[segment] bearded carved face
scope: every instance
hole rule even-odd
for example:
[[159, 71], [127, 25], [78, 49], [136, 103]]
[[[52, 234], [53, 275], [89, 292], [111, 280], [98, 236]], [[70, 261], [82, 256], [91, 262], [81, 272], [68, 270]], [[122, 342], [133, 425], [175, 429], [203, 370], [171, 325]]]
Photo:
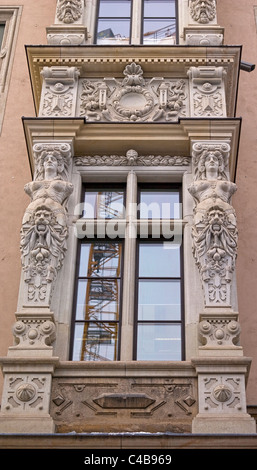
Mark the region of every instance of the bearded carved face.
[[216, 1], [214, 0], [191, 0], [191, 3], [190, 10], [192, 18], [196, 21], [204, 24], [208, 23], [214, 19], [216, 15]]
[[82, 13], [82, 0], [59, 0], [57, 8], [57, 18], [61, 21], [65, 23], [72, 23], [76, 21], [81, 17]]

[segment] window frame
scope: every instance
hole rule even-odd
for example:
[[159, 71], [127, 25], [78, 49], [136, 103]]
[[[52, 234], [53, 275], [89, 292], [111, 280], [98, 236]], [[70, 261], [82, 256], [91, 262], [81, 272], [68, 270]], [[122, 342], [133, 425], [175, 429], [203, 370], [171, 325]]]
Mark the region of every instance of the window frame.
[[[141, 5], [141, 18], [140, 37], [140, 45], [145, 46], [152, 46], [156, 44], [146, 44], [143, 42], [144, 30], [144, 20], [146, 19], [150, 19], [150, 17], [145, 17], [144, 14], [144, 1], [146, 0], [142, 0]], [[175, 0], [175, 17], [176, 33], [175, 37], [176, 43], [177, 46], [179, 43], [179, 36], [178, 32], [179, 22], [178, 14], [179, 10], [178, 5], [178, 0]], [[170, 19], [173, 17], [158, 17], [158, 19]], [[160, 44], [156, 43], [157, 46], [163, 45], [165, 44]]]
[[[184, 287], [184, 267], [183, 234], [180, 235], [182, 236], [180, 250], [180, 277], [151, 277], [139, 276], [139, 247], [141, 243], [160, 243], [160, 241], [167, 242], [169, 241], [161, 235], [159, 238], [150, 235], [146, 238], [138, 236], [136, 246], [136, 264], [135, 287], [134, 312], [134, 323], [133, 327], [134, 331], [133, 338], [133, 361], [138, 361], [137, 356], [138, 330], [138, 324], [152, 324], [156, 323], [161, 324], [179, 324], [181, 327], [181, 362], [185, 360], [185, 320]], [[141, 279], [168, 280], [180, 280], [181, 313], [181, 317], [180, 321], [170, 321], [164, 320], [156, 322], [152, 320], [138, 320], [138, 310], [139, 288], [139, 282]], [[138, 207], [137, 216], [137, 220], [142, 220], [140, 217], [139, 207], [140, 199], [140, 192], [145, 189], [160, 190], [175, 189], [179, 194], [179, 203], [182, 203], [182, 185], [178, 183], [159, 183], [155, 184], [151, 183], [138, 183], [137, 192], [137, 201]], [[153, 223], [155, 219], [142, 219], [144, 220], [148, 220]], [[178, 219], [169, 219], [173, 221]]]
[[[131, 6], [130, 29], [130, 33], [129, 42], [125, 45], [130, 45], [151, 46], [149, 47], [156, 46], [165, 46], [165, 44], [143, 44], [144, 18], [144, 0], [140, 0], [140, 3], [136, 4], [136, 0], [131, 0]], [[100, 8], [100, 0], [97, 1], [96, 9], [95, 22], [94, 26], [93, 43], [95, 45], [102, 45], [97, 43], [97, 36], [98, 24]], [[176, 41], [175, 45], [179, 45], [179, 9], [178, 0], [175, 0], [175, 10], [176, 14], [175, 18], [176, 30], [175, 41]], [[135, 16], [133, 14], [137, 13], [140, 19], [140, 32], [138, 36], [134, 37], [133, 32], [135, 28], [134, 21]], [[118, 42], [112, 46], [123, 45]], [[158, 17], [158, 19], [162, 19], [162, 17]]]
[[[98, 45], [102, 45], [97, 42], [98, 27], [98, 23], [99, 19], [110, 19], [110, 20], [114, 17], [99, 17], [100, 9], [100, 2], [103, 0], [98, 0], [96, 8], [96, 16], [94, 32], [94, 44], [100, 46]], [[133, 20], [134, 4], [134, 0], [130, 0], [130, 7], [131, 5], [130, 12], [130, 17], [117, 17], [117, 19], [129, 19], [130, 24], [129, 27], [129, 40], [127, 45], [131, 45], [132, 35], [132, 24]], [[123, 45], [118, 43], [114, 42], [114, 46], [118, 44], [119, 45]]]
[[[76, 252], [76, 263], [73, 287], [73, 297], [71, 321], [69, 352], [69, 360], [74, 362], [73, 355], [75, 336], [75, 328], [77, 323], [86, 323], [86, 320], [76, 320], [76, 311], [78, 296], [78, 288], [80, 279], [89, 277], [79, 276], [81, 248], [84, 243], [97, 243], [98, 239], [96, 235], [94, 238], [89, 238], [85, 237], [78, 240]], [[117, 339], [118, 343], [117, 352], [117, 358], [115, 362], [120, 360], [121, 350], [121, 338], [122, 316], [122, 298], [123, 284], [124, 262], [124, 238], [118, 237], [112, 239], [106, 236], [100, 239], [100, 242], [111, 241], [115, 243], [115, 241], [121, 244], [121, 261], [119, 281], [120, 281], [119, 297], [118, 301], [119, 309], [119, 320], [105, 322], [110, 324], [117, 323], [118, 325], [118, 334]], [[93, 183], [82, 183], [81, 202], [83, 205], [85, 198], [86, 189], [95, 189], [100, 188], [103, 190], [107, 190], [107, 188], [116, 189], [122, 189], [124, 192], [124, 206], [126, 203], [126, 185], [123, 183], [100, 183], [97, 182]], [[101, 218], [92, 220], [115, 220], [115, 218], [111, 219], [99, 219]], [[101, 277], [101, 279], [111, 279], [110, 277]], [[99, 362], [97, 361], [78, 361], [81, 362]], [[84, 219], [88, 221], [93, 219]], [[116, 276], [112, 279], [118, 279]], [[117, 220], [121, 220], [118, 217]]]

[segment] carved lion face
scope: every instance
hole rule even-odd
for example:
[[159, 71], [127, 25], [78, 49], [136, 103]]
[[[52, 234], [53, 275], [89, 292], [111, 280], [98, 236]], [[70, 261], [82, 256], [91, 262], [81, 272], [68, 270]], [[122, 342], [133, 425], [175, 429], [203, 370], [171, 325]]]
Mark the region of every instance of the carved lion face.
[[57, 9], [57, 18], [61, 21], [65, 23], [72, 23], [76, 21], [81, 17], [82, 13], [82, 4], [81, 0], [59, 0], [58, 6]]

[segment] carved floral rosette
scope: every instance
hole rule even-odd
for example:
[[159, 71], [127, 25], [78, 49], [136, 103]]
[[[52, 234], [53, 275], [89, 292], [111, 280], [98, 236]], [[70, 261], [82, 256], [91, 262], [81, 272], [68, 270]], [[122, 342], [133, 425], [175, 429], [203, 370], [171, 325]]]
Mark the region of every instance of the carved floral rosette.
[[193, 147], [194, 181], [188, 189], [195, 201], [194, 218], [192, 229], [193, 254], [200, 272], [204, 293], [205, 305], [217, 307], [222, 306], [231, 307], [231, 285], [236, 261], [238, 232], [235, 212], [230, 203], [232, 196], [236, 190], [236, 185], [229, 180], [228, 173], [228, 163], [230, 147], [227, 143], [195, 143]]
[[72, 184], [67, 181], [71, 154], [70, 144], [34, 144], [35, 172], [34, 181], [25, 185], [25, 192], [31, 197], [31, 201], [24, 214], [21, 231], [21, 246], [22, 264], [26, 288], [24, 301], [25, 305], [49, 305], [56, 276], [62, 265], [67, 247], [66, 243], [68, 235], [67, 214], [66, 204], [73, 189]]

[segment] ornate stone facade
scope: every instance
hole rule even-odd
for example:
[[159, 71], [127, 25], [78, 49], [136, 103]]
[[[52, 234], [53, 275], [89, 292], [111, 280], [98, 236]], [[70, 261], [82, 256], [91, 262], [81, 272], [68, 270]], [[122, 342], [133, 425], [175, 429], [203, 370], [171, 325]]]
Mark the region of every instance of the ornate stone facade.
[[228, 163], [230, 148], [226, 143], [203, 143], [194, 143], [193, 150], [194, 172], [194, 181], [188, 189], [195, 201], [194, 218], [194, 223], [192, 228], [193, 252], [201, 277], [204, 290], [205, 306], [231, 306], [231, 285], [237, 252], [237, 230], [236, 215], [231, 203], [231, 199], [236, 190], [236, 185], [228, 180]]
[[21, 236], [21, 242], [22, 264], [24, 272], [24, 279], [27, 286], [27, 293], [25, 294], [24, 305], [49, 305], [53, 286], [56, 276], [62, 265], [67, 247], [66, 242], [68, 235], [66, 204], [73, 189], [73, 185], [67, 181], [71, 155], [71, 149], [69, 144], [35, 144], [34, 151], [36, 168], [34, 181], [25, 185], [25, 191], [31, 198], [31, 202], [25, 212], [22, 223]]

